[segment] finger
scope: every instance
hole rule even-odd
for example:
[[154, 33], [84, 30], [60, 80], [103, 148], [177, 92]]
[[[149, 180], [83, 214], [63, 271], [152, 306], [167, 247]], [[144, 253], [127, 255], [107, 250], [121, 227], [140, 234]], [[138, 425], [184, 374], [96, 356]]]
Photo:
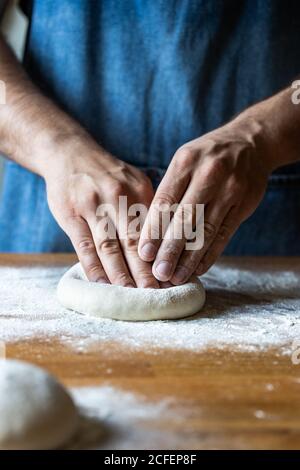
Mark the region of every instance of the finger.
[[[188, 188], [184, 194], [180, 193], [183, 196], [179, 205], [160, 245], [153, 265], [153, 272], [156, 278], [161, 281], [166, 281], [171, 279], [175, 270], [186, 242], [185, 226], [186, 222], [191, 228], [191, 234], [195, 226], [198, 231], [198, 216], [202, 214], [203, 205], [208, 204], [215, 196], [216, 192], [219, 188], [220, 184], [216, 182], [216, 178], [211, 182], [210, 177], [210, 173], [207, 169], [196, 176], [189, 183]], [[211, 228], [208, 222], [203, 229], [209, 232]], [[181, 278], [188, 274], [182, 270], [180, 274]], [[200, 243], [196, 236], [196, 244]], [[211, 238], [212, 234], [205, 238]]]
[[230, 206], [221, 198], [216, 201], [209, 203], [205, 210], [204, 233], [204, 243], [202, 249], [198, 249], [196, 244], [196, 249], [184, 250], [177, 264], [176, 269], [170, 281], [175, 285], [178, 285], [186, 282], [192, 275], [199, 265], [201, 260], [204, 256], [218, 234], [223, 222], [230, 210]]
[[176, 265], [184, 248], [186, 241], [183, 235], [181, 217], [178, 213], [182, 214], [181, 207], [176, 212], [166, 232], [158, 251], [152, 268], [154, 276], [160, 281], [169, 281], [176, 267]]
[[128, 205], [126, 213], [119, 212], [116, 222], [119, 239], [123, 254], [132, 277], [134, 280], [137, 287], [144, 288], [159, 288], [159, 284], [153, 275], [152, 271], [152, 267], [150, 263], [146, 262], [139, 257], [138, 248], [141, 227], [145, 218], [145, 208], [149, 208], [152, 200], [140, 194], [136, 194], [132, 201], [143, 199], [143, 204], [134, 202]]
[[92, 235], [89, 227], [86, 221], [81, 217], [74, 217], [68, 220], [66, 228], [66, 232], [70, 238], [85, 273], [89, 281], [103, 283], [109, 283], [108, 277], [107, 277], [97, 253]]
[[151, 205], [141, 232], [138, 248], [138, 252], [141, 259], [149, 262], [154, 260], [157, 253], [163, 237], [167, 229], [167, 224], [164, 224], [162, 220], [162, 215], [166, 212], [170, 212], [170, 208], [175, 204], [179, 202], [184, 193], [189, 181], [189, 176], [187, 172], [180, 168], [178, 166], [177, 160], [174, 158], [171, 163], [167, 172], [159, 186]]
[[120, 241], [123, 251], [123, 253], [130, 271], [137, 287], [148, 288], [152, 288], [159, 289], [159, 284], [153, 275], [152, 270], [151, 264], [144, 261], [139, 257], [138, 252], [138, 238], [127, 236], [126, 239]]
[[222, 253], [232, 237], [235, 232], [238, 228], [242, 222], [243, 218], [238, 208], [233, 206], [224, 220], [217, 233], [217, 234], [207, 252], [196, 269], [196, 274], [201, 275], [205, 273], [216, 261]]
[[197, 203], [202, 197], [197, 184], [191, 184], [182, 199], [169, 225], [163, 240], [160, 246], [153, 265], [153, 272], [156, 278], [161, 281], [167, 281], [171, 279], [175, 270], [181, 255], [185, 247], [187, 240], [191, 237], [194, 232], [194, 228], [198, 229], [198, 222], [203, 219], [203, 205]]
[[168, 281], [166, 282], [160, 282], [159, 284], [161, 289], [162, 287], [163, 289], [166, 288], [174, 287], [172, 283]]
[[112, 284], [119, 285], [125, 287], [135, 287], [134, 281], [129, 271], [125, 261], [116, 231], [108, 236], [107, 233], [104, 233], [101, 226], [96, 222], [98, 221], [94, 218], [88, 221], [90, 226], [98, 256], [109, 279]]

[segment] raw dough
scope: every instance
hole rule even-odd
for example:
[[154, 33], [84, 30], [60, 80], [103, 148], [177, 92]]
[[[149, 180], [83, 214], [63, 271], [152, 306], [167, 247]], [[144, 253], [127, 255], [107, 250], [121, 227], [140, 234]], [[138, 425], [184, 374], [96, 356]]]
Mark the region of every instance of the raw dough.
[[1, 359], [0, 364], [0, 450], [33, 450], [54, 449], [59, 447], [70, 439], [77, 428], [78, 420], [78, 414], [71, 398], [63, 387], [52, 376], [42, 369], [28, 363], [19, 361]]
[[195, 314], [201, 309], [205, 301], [205, 291], [200, 281], [196, 277], [191, 281], [183, 285], [162, 289], [130, 288], [113, 285], [88, 282], [86, 277], [80, 264], [78, 263], [65, 273], [58, 285], [58, 298], [63, 306], [81, 313], [94, 316], [120, 320], [137, 321], [172, 319], [181, 318]]

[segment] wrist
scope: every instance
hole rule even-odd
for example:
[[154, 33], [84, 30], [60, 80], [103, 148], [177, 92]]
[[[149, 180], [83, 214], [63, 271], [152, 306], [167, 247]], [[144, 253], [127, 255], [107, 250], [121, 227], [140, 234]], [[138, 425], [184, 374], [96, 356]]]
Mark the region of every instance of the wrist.
[[268, 118], [264, 114], [263, 109], [260, 109], [260, 104], [246, 110], [234, 119], [233, 124], [242, 130], [243, 136], [251, 145], [259, 160], [264, 170], [267, 174], [271, 174], [276, 169], [282, 165], [279, 158], [279, 154], [276, 148], [277, 143], [273, 135], [270, 131], [268, 123]]
[[93, 139], [86, 131], [78, 127], [79, 128], [67, 130], [66, 132], [51, 132], [47, 131], [44, 135], [40, 135], [35, 144], [35, 152], [36, 172], [46, 180], [54, 176], [59, 175], [63, 168], [73, 168], [80, 167], [80, 163], [88, 158], [100, 160], [105, 157], [105, 152]]
[[276, 95], [249, 108], [239, 115], [235, 121], [239, 122], [243, 121], [249, 124], [254, 122], [256, 130], [254, 141], [256, 148], [264, 166], [271, 172], [280, 167], [300, 160], [300, 135], [299, 131], [300, 125], [300, 106], [297, 106], [292, 102], [290, 89], [286, 89]]
[[120, 164], [119, 160], [115, 158], [99, 145], [85, 130], [80, 128], [76, 133], [72, 132], [63, 134], [61, 133], [49, 138], [48, 135], [43, 144], [44, 152], [39, 164], [39, 173], [45, 180], [47, 184], [54, 181], [58, 182], [66, 176], [89, 173], [94, 175], [100, 173], [104, 175], [113, 172]]

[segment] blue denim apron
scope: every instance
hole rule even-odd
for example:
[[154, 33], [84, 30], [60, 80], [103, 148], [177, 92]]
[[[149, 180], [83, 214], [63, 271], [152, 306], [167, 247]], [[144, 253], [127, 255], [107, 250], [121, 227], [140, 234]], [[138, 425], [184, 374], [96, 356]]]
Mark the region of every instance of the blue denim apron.
[[[69, 113], [87, 128], [97, 141], [118, 158], [146, 170], [156, 185], [164, 173], [176, 149], [184, 143], [222, 125], [243, 109], [289, 85], [300, 72], [299, 38], [300, 32], [300, 1], [274, 0], [33, 0], [25, 60], [25, 66], [34, 81]], [[0, 251], [27, 252], [73, 251], [71, 243], [55, 222], [48, 208], [44, 180], [11, 162], [7, 162], [0, 211]], [[253, 216], [243, 224], [227, 248], [227, 254], [300, 254], [300, 165], [296, 164], [281, 171], [272, 177], [264, 200]]]

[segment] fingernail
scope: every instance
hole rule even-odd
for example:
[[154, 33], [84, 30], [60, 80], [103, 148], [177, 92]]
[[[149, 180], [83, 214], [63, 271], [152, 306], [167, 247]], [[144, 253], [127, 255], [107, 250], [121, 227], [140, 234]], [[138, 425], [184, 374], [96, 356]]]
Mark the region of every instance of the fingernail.
[[189, 274], [188, 270], [184, 267], [178, 267], [175, 272], [173, 276], [174, 279], [176, 283], [182, 283], [187, 279]]
[[147, 242], [141, 249], [141, 255], [145, 257], [146, 258], [154, 258], [154, 257], [156, 253], [156, 248], [154, 244], [150, 242]]
[[171, 274], [172, 270], [172, 265], [170, 262], [166, 261], [160, 261], [156, 267], [155, 268], [156, 273], [162, 278], [166, 278], [166, 279], [159, 279], [162, 280], [167, 280], [167, 279]]

